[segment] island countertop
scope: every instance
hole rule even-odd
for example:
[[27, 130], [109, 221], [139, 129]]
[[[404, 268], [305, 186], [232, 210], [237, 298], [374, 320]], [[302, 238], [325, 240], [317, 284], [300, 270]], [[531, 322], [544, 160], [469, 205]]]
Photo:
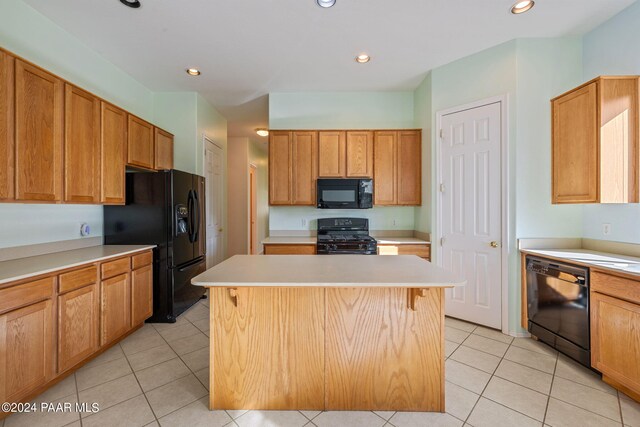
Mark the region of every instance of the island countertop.
[[432, 287], [451, 287], [463, 285], [467, 282], [454, 274], [416, 256], [410, 255], [391, 256], [369, 255], [342, 255], [338, 256], [324, 255], [237, 255], [191, 279], [194, 285], [209, 287], [374, 287], [396, 288], [417, 287], [423, 288]]

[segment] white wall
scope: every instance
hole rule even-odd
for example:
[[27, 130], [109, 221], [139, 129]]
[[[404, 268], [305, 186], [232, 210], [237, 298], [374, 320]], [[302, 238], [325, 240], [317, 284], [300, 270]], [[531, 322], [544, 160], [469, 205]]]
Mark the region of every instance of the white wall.
[[[585, 80], [601, 75], [640, 75], [640, 3], [636, 2], [622, 12], [585, 35], [583, 39], [583, 53], [584, 75]], [[583, 226], [582, 233], [583, 237], [634, 243], [640, 243], [640, 227], [638, 226], [640, 217], [640, 204], [605, 205], [583, 205]], [[611, 234], [606, 236], [602, 232], [603, 223], [611, 224]]]
[[[298, 93], [270, 93], [269, 98], [269, 129], [377, 129], [416, 128], [414, 113], [414, 94], [409, 92], [300, 92]], [[349, 216], [369, 218], [371, 230], [414, 230], [415, 207], [376, 207], [365, 210], [319, 210], [313, 207], [290, 207], [274, 206], [270, 208], [269, 230], [315, 230], [317, 217]]]

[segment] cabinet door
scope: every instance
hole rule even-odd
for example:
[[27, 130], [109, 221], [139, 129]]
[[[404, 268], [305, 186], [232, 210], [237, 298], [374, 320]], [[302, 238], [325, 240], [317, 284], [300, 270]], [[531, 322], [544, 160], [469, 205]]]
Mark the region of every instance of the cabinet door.
[[396, 144], [397, 132], [393, 131], [376, 131], [374, 137], [374, 204], [379, 205], [397, 205], [396, 165], [397, 167], [397, 149]]
[[153, 274], [152, 265], [148, 265], [132, 271], [131, 284], [131, 327], [136, 326], [144, 321], [152, 315], [153, 309]]
[[38, 68], [20, 60], [16, 60], [15, 73], [16, 88], [15, 109], [15, 128], [16, 200], [51, 201], [62, 201], [63, 163], [64, 87], [62, 80]]
[[14, 57], [5, 52], [0, 49], [0, 200], [12, 200], [14, 197], [14, 85]]
[[67, 83], [65, 87], [65, 116], [64, 173], [65, 201], [83, 203], [98, 203], [100, 196], [100, 101], [94, 96], [87, 92]]
[[153, 169], [154, 165], [154, 136], [153, 125], [143, 120], [132, 115], [128, 115], [128, 149], [127, 164], [138, 167], [149, 169]]
[[99, 329], [99, 305], [98, 284], [93, 284], [76, 290], [69, 292], [58, 297], [58, 372], [62, 372], [74, 366], [88, 357], [97, 350], [99, 343], [98, 337]]
[[291, 205], [292, 182], [291, 158], [292, 154], [291, 133], [284, 131], [275, 131], [270, 133], [269, 146], [269, 203], [272, 205]]
[[346, 173], [346, 136], [345, 132], [333, 131], [320, 131], [318, 134], [318, 177], [344, 177]]
[[127, 112], [105, 102], [101, 102], [101, 202], [105, 204], [125, 204], [125, 172], [126, 154], [125, 150], [127, 142]]
[[593, 203], [599, 201], [598, 133], [597, 118], [597, 83], [595, 82], [553, 101], [552, 106], [553, 125], [552, 152], [552, 203]]
[[130, 329], [131, 304], [130, 289], [130, 275], [127, 273], [109, 279], [103, 280], [101, 286], [101, 321], [102, 325], [101, 342], [102, 345], [108, 344], [122, 335]]
[[421, 131], [398, 131], [397, 148], [398, 163], [397, 168], [397, 201], [399, 205], [421, 205]]
[[155, 156], [154, 165], [156, 170], [168, 170], [173, 169], [174, 145], [174, 136], [171, 134], [158, 128], [155, 128]]
[[53, 325], [52, 301], [51, 299], [0, 315], [0, 379], [0, 400], [4, 402], [16, 402], [51, 379], [53, 375], [53, 359], [55, 351], [53, 337], [54, 332]]
[[367, 131], [349, 131], [346, 135], [346, 176], [352, 178], [365, 177], [369, 178], [373, 177], [373, 132]]
[[592, 366], [607, 376], [636, 392], [640, 393], [640, 333], [640, 305], [635, 304], [595, 292], [591, 292], [591, 326]]
[[296, 131], [292, 133], [292, 203], [295, 205], [316, 205], [316, 189], [317, 167], [316, 159], [317, 151], [317, 133], [313, 131]]

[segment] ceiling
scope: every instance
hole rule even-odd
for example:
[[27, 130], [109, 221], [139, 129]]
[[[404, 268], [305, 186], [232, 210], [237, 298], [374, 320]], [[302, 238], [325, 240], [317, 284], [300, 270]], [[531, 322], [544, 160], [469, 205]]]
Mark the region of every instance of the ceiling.
[[[531, 11], [522, 15], [513, 15], [508, 11], [514, 0], [340, 0], [331, 9], [322, 9], [312, 0], [144, 0], [139, 10], [126, 7], [117, 0], [24, 0], [30, 5], [77, 37], [153, 91], [198, 91], [228, 119], [230, 136], [255, 136], [255, 128], [268, 126], [268, 93], [295, 91], [383, 91], [415, 89], [428, 70], [514, 38], [525, 37], [552, 37], [583, 34], [628, 6], [635, 0], [539, 0]], [[373, 57], [369, 64], [357, 64], [353, 57], [365, 51]], [[203, 73], [198, 77], [189, 77], [184, 70], [188, 67], [198, 67]]]

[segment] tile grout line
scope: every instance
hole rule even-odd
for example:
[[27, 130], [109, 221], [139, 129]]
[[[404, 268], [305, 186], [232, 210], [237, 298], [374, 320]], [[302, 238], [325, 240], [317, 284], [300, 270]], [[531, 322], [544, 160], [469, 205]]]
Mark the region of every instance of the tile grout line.
[[555, 381], [556, 374], [559, 358], [558, 354], [557, 356], [556, 354], [556, 359], [554, 367], [554, 371], [552, 375], [552, 379], [551, 384], [549, 389], [549, 393], [547, 397], [547, 401], [543, 418], [543, 425], [546, 424], [547, 415], [551, 397], [551, 394], [553, 389], [553, 385]]
[[624, 426], [625, 425], [623, 412], [622, 409], [621, 399], [619, 390], [616, 390], [616, 394], [618, 399], [618, 405], [620, 414], [620, 418], [622, 426]]
[[[80, 404], [81, 402], [79, 396], [79, 391], [77, 381], [76, 371], [73, 374], [76, 391], [77, 402]], [[83, 422], [82, 420], [83, 418], [81, 413], [78, 414], [79, 418], [80, 424], [81, 427], [83, 426]], [[4, 427], [4, 423], [3, 421], [3, 425]]]
[[[150, 409], [154, 417], [155, 421], [159, 424], [159, 420], [152, 406], [149, 401], [147, 396], [146, 393], [142, 387], [132, 366], [126, 354], [123, 349], [123, 354], [125, 354], [125, 358], [130, 367], [130, 368], [135, 379]], [[138, 396], [134, 396], [134, 398], [136, 397]]]

